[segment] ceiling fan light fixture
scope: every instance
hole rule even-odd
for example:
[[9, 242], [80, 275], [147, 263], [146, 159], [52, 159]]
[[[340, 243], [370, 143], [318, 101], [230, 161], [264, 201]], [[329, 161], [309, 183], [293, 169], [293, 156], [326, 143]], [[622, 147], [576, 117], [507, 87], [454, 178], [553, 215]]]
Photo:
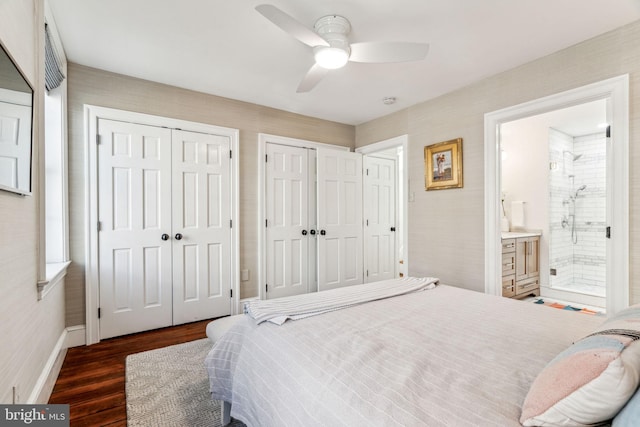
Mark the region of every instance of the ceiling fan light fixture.
[[[348, 19], [339, 15], [327, 15], [320, 18], [316, 21], [312, 30], [275, 6], [268, 4], [256, 5], [256, 10], [274, 24], [299, 41], [314, 49], [315, 62], [298, 86], [297, 93], [307, 92], [313, 89], [319, 81], [327, 75], [329, 71], [343, 67], [349, 61], [361, 63], [384, 63], [418, 61], [423, 60], [427, 54], [429, 45], [425, 43], [395, 42], [362, 42], [351, 44], [347, 36], [351, 31], [351, 25]], [[394, 97], [389, 97], [382, 102], [389, 105], [394, 102]]]
[[322, 67], [326, 69], [337, 69], [345, 66], [348, 61], [349, 57], [349, 52], [343, 49], [336, 47], [317, 47], [315, 51], [314, 57], [317, 64]]

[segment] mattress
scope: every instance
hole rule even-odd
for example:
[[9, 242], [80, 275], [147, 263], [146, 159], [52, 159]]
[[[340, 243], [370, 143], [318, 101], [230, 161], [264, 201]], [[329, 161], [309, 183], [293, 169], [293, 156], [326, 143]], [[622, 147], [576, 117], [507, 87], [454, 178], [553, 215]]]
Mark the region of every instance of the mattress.
[[231, 416], [253, 426], [517, 426], [522, 403], [535, 376], [558, 353], [597, 327], [603, 318], [475, 292], [440, 284], [435, 289], [388, 298], [278, 325], [266, 322], [259, 325], [246, 315], [216, 343], [206, 359], [212, 398], [232, 403]]

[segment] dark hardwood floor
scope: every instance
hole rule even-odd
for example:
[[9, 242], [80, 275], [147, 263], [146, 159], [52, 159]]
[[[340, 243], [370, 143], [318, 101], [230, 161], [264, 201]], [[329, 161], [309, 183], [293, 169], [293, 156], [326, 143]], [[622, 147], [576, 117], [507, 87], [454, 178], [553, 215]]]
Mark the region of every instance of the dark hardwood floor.
[[127, 426], [125, 395], [125, 359], [127, 355], [195, 340], [206, 337], [205, 330], [209, 320], [104, 340], [97, 344], [69, 349], [49, 402], [53, 404], [69, 404], [71, 426]]

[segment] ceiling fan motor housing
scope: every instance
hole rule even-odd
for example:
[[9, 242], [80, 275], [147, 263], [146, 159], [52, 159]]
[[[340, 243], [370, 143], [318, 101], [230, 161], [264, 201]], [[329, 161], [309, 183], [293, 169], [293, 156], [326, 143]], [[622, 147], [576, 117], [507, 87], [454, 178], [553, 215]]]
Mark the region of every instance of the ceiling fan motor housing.
[[[347, 36], [351, 29], [350, 22], [344, 17], [337, 15], [328, 15], [317, 20], [314, 26], [315, 31], [331, 45], [329, 47], [343, 50], [350, 54], [350, 48]], [[319, 47], [314, 48], [318, 49]]]
[[334, 15], [328, 15], [317, 20], [314, 26], [314, 28], [318, 34], [329, 43], [330, 47], [322, 46], [318, 46], [314, 47], [314, 54], [317, 64], [326, 69], [335, 69], [340, 68], [346, 64], [351, 53], [347, 35], [351, 31], [351, 26], [348, 20], [342, 16]]

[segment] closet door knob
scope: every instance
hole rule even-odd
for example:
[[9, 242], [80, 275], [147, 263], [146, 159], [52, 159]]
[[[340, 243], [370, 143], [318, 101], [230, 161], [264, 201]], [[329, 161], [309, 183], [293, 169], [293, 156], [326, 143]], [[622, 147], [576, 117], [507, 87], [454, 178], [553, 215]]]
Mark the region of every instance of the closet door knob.
[[305, 236], [308, 234], [307, 230], [302, 230], [302, 235]]
[[325, 234], [326, 236], [326, 231], [324, 230], [320, 230], [320, 235], [324, 236]]
[[169, 235], [165, 233], [161, 235], [161, 238], [163, 241], [167, 241], [169, 239]]
[[177, 240], [181, 240], [183, 237], [184, 236], [180, 233], [176, 233], [175, 238]]
[[313, 230], [310, 230], [310, 234], [313, 236], [317, 235], [316, 234], [316, 230], [315, 229], [311, 229]]

